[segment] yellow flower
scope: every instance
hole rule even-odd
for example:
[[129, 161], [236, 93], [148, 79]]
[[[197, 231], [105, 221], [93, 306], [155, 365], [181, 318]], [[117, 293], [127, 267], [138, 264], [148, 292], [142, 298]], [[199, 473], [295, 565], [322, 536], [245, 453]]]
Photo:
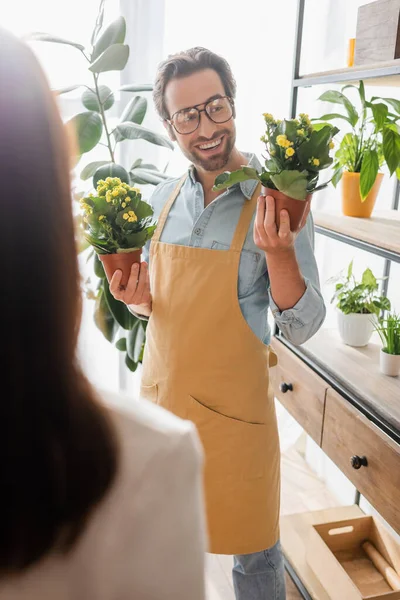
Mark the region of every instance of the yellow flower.
[[106, 193], [106, 200], [109, 204], [111, 202], [112, 198], [112, 194], [111, 190], [108, 190]]
[[123, 215], [123, 219], [126, 220], [130, 219], [129, 218], [129, 217], [128, 213], [124, 213]]
[[128, 212], [130, 218], [129, 220], [135, 221], [139, 220], [138, 219], [134, 211], [132, 211], [132, 210]]
[[130, 217], [128, 220], [128, 222], [133, 222], [137, 221], [137, 219], [133, 217]]
[[269, 124], [273, 124], [274, 122], [274, 118], [272, 114], [268, 113], [263, 113], [263, 117], [264, 117], [266, 123]]
[[289, 147], [290, 148], [287, 148], [285, 156], [287, 157], [285, 158], [288, 158], [294, 155], [295, 154], [295, 150], [293, 148]]
[[312, 159], [312, 164], [315, 166], [319, 166], [320, 164], [320, 160], [316, 158]]
[[310, 119], [308, 115], [304, 113], [300, 113], [299, 116], [302, 122], [309, 126], [310, 123]]
[[121, 204], [122, 208], [125, 208], [126, 206], [126, 202], [124, 202]]
[[135, 187], [131, 187], [130, 189], [137, 194], [140, 194], [141, 193], [139, 188]]
[[332, 149], [336, 146], [335, 145], [333, 141], [332, 140], [329, 144], [329, 148]]
[[118, 188], [114, 188], [112, 192], [111, 191], [113, 198], [114, 196], [114, 198], [119, 196], [119, 192]]
[[298, 129], [297, 131], [297, 135], [302, 136], [304, 136], [304, 129]]
[[288, 143], [287, 136], [285, 135], [278, 135], [276, 139], [276, 143], [281, 147], [287, 147], [287, 141]]
[[100, 215], [98, 218], [99, 221], [102, 221], [106, 218], [105, 215]]

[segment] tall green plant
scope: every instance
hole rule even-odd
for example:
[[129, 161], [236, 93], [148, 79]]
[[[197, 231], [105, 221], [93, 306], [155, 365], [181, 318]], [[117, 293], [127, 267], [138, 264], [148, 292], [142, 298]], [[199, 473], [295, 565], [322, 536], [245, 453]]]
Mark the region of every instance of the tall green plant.
[[[31, 36], [32, 40], [67, 45], [79, 51], [86, 62], [93, 81], [93, 86], [77, 84], [58, 90], [58, 94], [64, 94], [83, 87], [81, 99], [84, 110], [75, 115], [67, 124], [75, 130], [78, 150], [76, 161], [81, 180], [87, 181], [92, 177], [92, 184], [95, 189], [98, 181], [107, 177], [117, 177], [130, 186], [147, 184], [156, 185], [169, 177], [164, 172], [160, 172], [155, 165], [146, 163], [138, 157], [128, 169], [116, 161], [116, 152], [118, 145], [124, 140], [142, 139], [159, 146], [173, 149], [173, 145], [168, 138], [142, 126], [147, 110], [147, 101], [145, 97], [137, 95], [130, 99], [125, 108], [117, 125], [113, 129], [109, 124], [107, 113], [114, 104], [115, 100], [114, 92], [100, 81], [102, 74], [109, 71], [122, 71], [126, 66], [129, 56], [129, 46], [125, 43], [126, 29], [125, 19], [121, 16], [106, 27], [103, 27], [105, 0], [101, 0], [89, 48], [85, 48], [82, 44], [45, 33], [36, 33]], [[105, 337], [111, 343], [115, 343], [116, 348], [125, 354], [125, 362], [130, 371], [135, 371], [142, 359], [145, 340], [146, 322], [138, 319], [130, 313], [126, 306], [113, 298], [101, 262], [93, 251], [89, 255], [88, 261], [92, 261], [94, 273], [98, 279], [96, 290], [88, 290], [87, 295], [95, 301], [94, 321]], [[144, 92], [151, 91], [152, 86], [148, 84], [139, 85], [129, 84], [118, 88], [121, 93]], [[103, 160], [92, 160], [81, 166], [83, 159], [100, 146], [105, 155]], [[89, 246], [81, 239], [79, 249], [84, 250]]]
[[395, 313], [388, 313], [386, 316], [379, 319], [378, 324], [375, 328], [381, 339], [383, 347], [383, 351], [392, 355], [400, 355], [400, 315]]
[[[341, 92], [334, 90], [327, 91], [320, 96], [319, 100], [339, 105], [344, 109], [344, 113], [333, 113], [325, 114], [317, 120], [329, 121], [344, 120], [350, 127], [350, 131], [344, 135], [335, 156], [337, 160], [333, 166], [334, 172], [332, 182], [336, 186], [340, 180], [344, 170], [360, 174], [360, 189], [361, 201], [365, 200], [375, 181], [380, 168], [386, 162], [391, 176], [395, 172], [400, 180], [400, 129], [398, 123], [400, 116], [400, 101], [392, 98], [382, 98], [374, 96], [370, 100], [366, 100], [364, 82], [360, 81], [359, 86], [349, 85], [344, 86]], [[344, 91], [351, 88], [356, 89], [358, 93], [359, 107], [352, 103]]]

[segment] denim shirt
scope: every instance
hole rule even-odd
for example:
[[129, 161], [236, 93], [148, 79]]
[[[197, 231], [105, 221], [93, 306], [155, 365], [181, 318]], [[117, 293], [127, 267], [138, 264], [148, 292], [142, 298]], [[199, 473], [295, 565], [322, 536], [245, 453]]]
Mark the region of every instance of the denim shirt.
[[[243, 316], [252, 330], [265, 344], [269, 344], [271, 335], [268, 319], [269, 306], [279, 328], [286, 338], [296, 345], [302, 344], [318, 331], [325, 317], [325, 305], [321, 294], [317, 267], [314, 255], [314, 228], [311, 213], [306, 224], [295, 240], [295, 250], [300, 269], [306, 284], [306, 291], [296, 305], [289, 309], [280, 312], [272, 297], [269, 287], [268, 269], [264, 252], [257, 247], [253, 240], [253, 226], [255, 215], [249, 228], [241, 256], [238, 281], [238, 299]], [[195, 179], [193, 165], [189, 170], [189, 174], [168, 216], [160, 241], [166, 243], [225, 251], [229, 249], [244, 202], [249, 201], [257, 184], [254, 180], [245, 181], [233, 186], [220, 195], [205, 208], [203, 186]], [[175, 178], [159, 184], [152, 195], [150, 202], [154, 209], [155, 217], [158, 218], [164, 205], [175, 188], [180, 178]], [[261, 166], [255, 155], [244, 154], [249, 161], [249, 165], [259, 170]], [[143, 260], [149, 262], [149, 243], [143, 251]]]

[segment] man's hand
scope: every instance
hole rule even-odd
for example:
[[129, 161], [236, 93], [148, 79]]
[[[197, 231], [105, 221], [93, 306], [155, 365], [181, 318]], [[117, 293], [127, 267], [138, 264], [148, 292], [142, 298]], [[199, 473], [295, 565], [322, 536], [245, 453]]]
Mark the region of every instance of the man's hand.
[[290, 218], [287, 210], [282, 210], [280, 214], [280, 225], [279, 232], [277, 229], [275, 213], [275, 199], [271, 196], [260, 196], [258, 199], [256, 218], [254, 224], [254, 241], [257, 246], [266, 253], [267, 257], [272, 254], [279, 254], [294, 250], [294, 243], [297, 235], [304, 226], [306, 222], [310, 209], [310, 200], [308, 201], [304, 216], [297, 232], [292, 232], [290, 228]]
[[145, 316], [150, 316], [152, 308], [152, 300], [150, 290], [150, 284], [148, 267], [147, 263], [143, 262], [140, 265], [136, 263], [132, 265], [131, 271], [125, 291], [120, 289], [120, 284], [122, 276], [122, 272], [118, 270], [114, 273], [110, 283], [110, 291], [116, 300], [122, 301], [138, 314]]

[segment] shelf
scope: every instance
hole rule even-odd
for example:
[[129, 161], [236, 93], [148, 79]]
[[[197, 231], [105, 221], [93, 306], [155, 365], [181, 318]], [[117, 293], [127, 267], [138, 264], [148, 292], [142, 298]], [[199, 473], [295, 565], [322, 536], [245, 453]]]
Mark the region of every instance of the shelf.
[[284, 341], [297, 354], [313, 367], [317, 367], [315, 370], [343, 395], [353, 400], [357, 407], [361, 410], [396, 441], [400, 441], [400, 377], [390, 377], [382, 375], [379, 370], [379, 353], [381, 345], [374, 336], [367, 346], [360, 348], [356, 348], [345, 345], [341, 340], [337, 330], [323, 327], [317, 334], [300, 347], [293, 346]]
[[393, 210], [383, 211], [376, 211], [370, 219], [352, 217], [348, 217], [336, 212], [328, 212], [315, 210], [313, 214], [315, 229], [318, 233], [324, 234], [344, 242], [400, 263], [400, 211]]
[[331, 84], [343, 84], [356, 83], [360, 80], [364, 81], [366, 85], [387, 86], [400, 86], [400, 59], [388, 62], [384, 62], [372, 65], [365, 65], [324, 72], [303, 75], [298, 78], [293, 80], [293, 87], [309, 87], [314, 85]]

